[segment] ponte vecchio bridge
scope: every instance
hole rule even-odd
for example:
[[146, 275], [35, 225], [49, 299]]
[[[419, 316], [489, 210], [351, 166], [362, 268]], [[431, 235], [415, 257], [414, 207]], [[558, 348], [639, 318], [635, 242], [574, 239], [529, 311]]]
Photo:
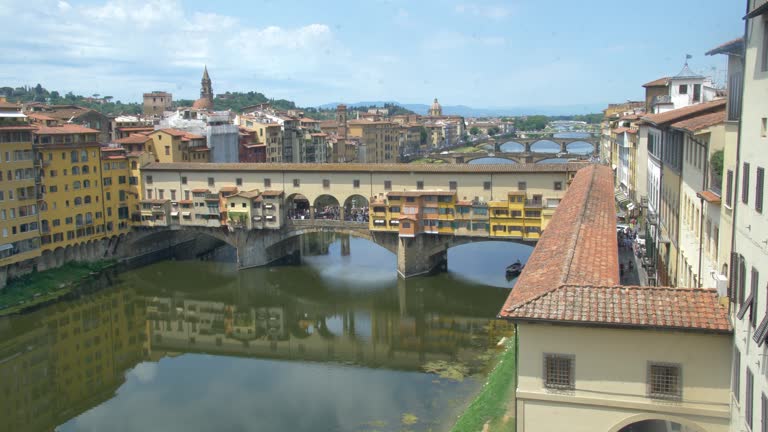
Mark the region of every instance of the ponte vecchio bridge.
[[278, 164], [152, 163], [141, 169], [141, 210], [133, 215], [135, 230], [120, 246], [126, 250], [140, 251], [170, 233], [182, 233], [187, 236], [205, 235], [222, 241], [236, 248], [240, 268], [266, 265], [293, 252], [299, 235], [315, 232], [337, 232], [368, 239], [397, 254], [398, 272], [403, 278], [423, 274], [445, 265], [448, 248], [471, 242], [497, 240], [534, 244], [547, 224], [574, 175], [584, 164], [445, 165], [367, 164]]

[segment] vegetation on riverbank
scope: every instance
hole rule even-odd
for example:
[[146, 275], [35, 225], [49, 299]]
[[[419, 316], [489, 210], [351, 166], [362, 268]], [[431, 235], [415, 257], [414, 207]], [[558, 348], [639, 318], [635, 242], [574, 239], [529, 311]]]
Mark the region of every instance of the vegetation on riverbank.
[[451, 431], [456, 432], [505, 431], [515, 431], [515, 419], [508, 413], [514, 406], [514, 397], [516, 373], [515, 355], [516, 350], [514, 337], [509, 339], [504, 350], [500, 355], [498, 362], [495, 367], [489, 375], [486, 383], [478, 395], [469, 405], [457, 421]]
[[419, 158], [421, 159], [416, 159], [410, 162], [412, 164], [438, 164], [447, 163], [444, 161], [439, 159], [425, 158]]
[[19, 312], [30, 307], [50, 301], [67, 294], [77, 283], [90, 276], [114, 265], [114, 261], [105, 260], [93, 263], [73, 262], [57, 268], [38, 272], [34, 272], [9, 281], [7, 285], [0, 293], [0, 316]]

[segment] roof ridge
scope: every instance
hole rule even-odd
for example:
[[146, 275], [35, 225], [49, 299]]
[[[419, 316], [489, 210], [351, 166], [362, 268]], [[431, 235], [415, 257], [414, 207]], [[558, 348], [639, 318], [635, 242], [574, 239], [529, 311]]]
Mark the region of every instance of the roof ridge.
[[[567, 281], [571, 273], [572, 263], [576, 253], [576, 248], [582, 235], [582, 224], [590, 201], [590, 197], [593, 192], [593, 188], [591, 187], [587, 189], [586, 196], [582, 204], [578, 218], [573, 222], [578, 224], [578, 228], [573, 235], [573, 240], [569, 245], [568, 256], [566, 257], [565, 268], [561, 277], [561, 285]], [[589, 167], [591, 170], [591, 176], [589, 182], [591, 186], [595, 180], [596, 171], [593, 167]]]

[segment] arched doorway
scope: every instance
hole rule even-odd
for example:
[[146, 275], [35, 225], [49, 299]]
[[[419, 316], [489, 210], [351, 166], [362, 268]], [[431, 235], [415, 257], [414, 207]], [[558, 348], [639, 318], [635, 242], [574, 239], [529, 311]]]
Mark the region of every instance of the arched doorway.
[[316, 198], [314, 205], [314, 211], [315, 219], [340, 220], [340, 205], [338, 200], [334, 197], [330, 195], [324, 194]]
[[308, 199], [303, 194], [291, 194], [286, 199], [286, 212], [288, 219], [311, 219], [310, 210], [310, 204]]
[[623, 427], [617, 432], [703, 432], [699, 429], [694, 427], [690, 427], [673, 421], [661, 420], [643, 420]]
[[361, 195], [352, 195], [345, 200], [344, 207], [344, 220], [352, 222], [367, 223], [369, 219], [369, 204], [368, 199]]

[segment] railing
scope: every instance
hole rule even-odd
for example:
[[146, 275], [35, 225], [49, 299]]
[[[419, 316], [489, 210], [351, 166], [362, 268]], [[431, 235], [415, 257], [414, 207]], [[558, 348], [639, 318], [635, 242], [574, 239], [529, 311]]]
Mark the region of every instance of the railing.
[[287, 220], [285, 224], [286, 228], [299, 228], [312, 227], [335, 228], [352, 228], [359, 229], [368, 227], [368, 222], [345, 221], [339, 220], [317, 219], [315, 220], [310, 219], [308, 220]]
[[526, 199], [525, 203], [525, 207], [528, 208], [541, 208], [543, 205], [543, 201], [539, 200], [530, 200]]

